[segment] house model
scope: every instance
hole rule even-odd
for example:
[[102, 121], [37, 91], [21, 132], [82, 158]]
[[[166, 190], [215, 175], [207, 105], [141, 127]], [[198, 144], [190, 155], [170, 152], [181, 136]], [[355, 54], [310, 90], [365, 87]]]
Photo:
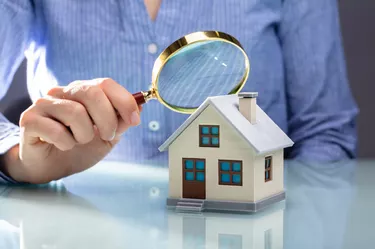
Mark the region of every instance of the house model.
[[293, 141], [286, 135], [256, 103], [258, 93], [240, 93], [236, 95], [227, 95], [208, 98], [160, 147], [160, 151], [168, 150], [169, 164], [169, 192], [167, 202], [167, 207], [174, 207], [178, 210], [200, 211], [205, 210], [255, 212], [271, 204], [285, 199], [284, 184], [284, 149], [293, 145]]

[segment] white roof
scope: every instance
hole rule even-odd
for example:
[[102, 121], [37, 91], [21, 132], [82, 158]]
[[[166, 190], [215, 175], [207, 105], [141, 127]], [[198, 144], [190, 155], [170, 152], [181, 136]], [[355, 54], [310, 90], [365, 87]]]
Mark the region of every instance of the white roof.
[[237, 95], [226, 95], [224, 96], [210, 97], [159, 147], [159, 151], [165, 151], [178, 136], [209, 106], [214, 107], [227, 121], [234, 129], [238, 131], [241, 136], [247, 141], [249, 145], [253, 147], [258, 154], [262, 154], [292, 146], [294, 143], [257, 104], [256, 111], [256, 124], [252, 124], [240, 113], [238, 105], [239, 105], [239, 99]]

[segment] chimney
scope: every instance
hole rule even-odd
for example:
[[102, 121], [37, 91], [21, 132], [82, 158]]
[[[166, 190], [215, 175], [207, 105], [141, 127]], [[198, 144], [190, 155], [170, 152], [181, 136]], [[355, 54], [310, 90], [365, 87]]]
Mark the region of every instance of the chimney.
[[238, 94], [239, 98], [239, 110], [244, 117], [252, 124], [256, 124], [256, 99], [258, 95], [258, 93], [256, 92], [242, 92]]

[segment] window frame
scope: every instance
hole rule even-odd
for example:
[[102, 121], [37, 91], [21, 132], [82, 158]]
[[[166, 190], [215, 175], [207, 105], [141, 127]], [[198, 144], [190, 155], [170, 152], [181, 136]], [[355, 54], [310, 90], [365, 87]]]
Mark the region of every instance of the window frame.
[[[265, 159], [264, 168], [265, 172], [264, 173], [264, 178], [265, 182], [269, 182], [272, 181], [273, 165], [273, 160], [272, 156], [266, 156]], [[268, 171], [269, 178], [267, 180], [266, 175]], [[269, 166], [267, 169], [267, 163], [269, 159]]]
[[[243, 161], [241, 160], [233, 160], [219, 159], [218, 162], [218, 183], [219, 185], [234, 186], [243, 186]], [[221, 170], [220, 164], [222, 163], [220, 162], [226, 162], [230, 163], [230, 166], [229, 171], [227, 171]], [[229, 174], [230, 176], [230, 181], [229, 183], [223, 182], [221, 180], [221, 174]], [[240, 163], [241, 170], [239, 171], [233, 171], [233, 169], [232, 167], [234, 163]], [[232, 175], [239, 175], [240, 177], [240, 183], [233, 183]]]
[[[199, 125], [199, 146], [202, 147], [206, 147], [219, 148], [220, 146], [220, 126], [218, 125]], [[209, 139], [209, 144], [204, 144], [203, 145], [202, 140], [204, 137], [208, 137]], [[208, 127], [210, 131], [209, 134], [203, 134], [203, 127]], [[218, 134], [212, 134], [211, 131], [212, 128], [218, 128]], [[217, 138], [218, 140], [218, 144], [212, 144], [212, 138]]]

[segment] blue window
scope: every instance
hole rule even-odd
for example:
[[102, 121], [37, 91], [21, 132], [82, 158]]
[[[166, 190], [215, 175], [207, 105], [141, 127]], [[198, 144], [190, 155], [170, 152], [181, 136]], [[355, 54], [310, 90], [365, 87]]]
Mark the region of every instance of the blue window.
[[196, 161], [196, 169], [199, 170], [204, 170], [205, 168], [205, 162], [202, 160], [198, 160], [200, 161]]
[[226, 161], [221, 161], [220, 164], [220, 170], [223, 171], [230, 171], [230, 162]]
[[216, 127], [211, 127], [211, 134], [214, 135], [218, 135], [219, 133], [219, 128], [215, 126]]
[[222, 174], [221, 175], [221, 180], [220, 178], [221, 182], [226, 183], [230, 183], [230, 174], [226, 173]]
[[185, 163], [185, 169], [193, 169], [194, 167], [193, 160], [186, 160]]
[[203, 172], [196, 172], [196, 180], [199, 181], [203, 181], [201, 182], [205, 181], [205, 173]]
[[188, 181], [193, 181], [194, 179], [194, 173], [192, 172], [185, 172], [185, 179]]
[[233, 174], [232, 177], [232, 182], [236, 184], [239, 184], [241, 182], [241, 178], [239, 174]]
[[210, 138], [208, 137], [202, 137], [202, 144], [205, 145], [210, 145]]
[[219, 143], [219, 139], [217, 137], [213, 137], [212, 139], [211, 137], [211, 144], [214, 145], [218, 145]]
[[210, 128], [205, 126], [203, 126], [202, 129], [202, 134], [209, 135], [210, 133]]
[[233, 165], [232, 168], [233, 171], [237, 172], [241, 172], [241, 163], [239, 162], [235, 162], [231, 165]]
[[229, 185], [242, 186], [242, 161], [226, 160], [219, 160], [219, 184], [222, 185]]
[[183, 158], [183, 162], [184, 178], [185, 181], [204, 182], [205, 182], [205, 159], [185, 158]]
[[220, 145], [220, 137], [219, 139], [220, 134], [220, 130], [218, 125], [200, 125], [199, 128], [200, 132], [199, 130], [200, 147], [219, 147]]

